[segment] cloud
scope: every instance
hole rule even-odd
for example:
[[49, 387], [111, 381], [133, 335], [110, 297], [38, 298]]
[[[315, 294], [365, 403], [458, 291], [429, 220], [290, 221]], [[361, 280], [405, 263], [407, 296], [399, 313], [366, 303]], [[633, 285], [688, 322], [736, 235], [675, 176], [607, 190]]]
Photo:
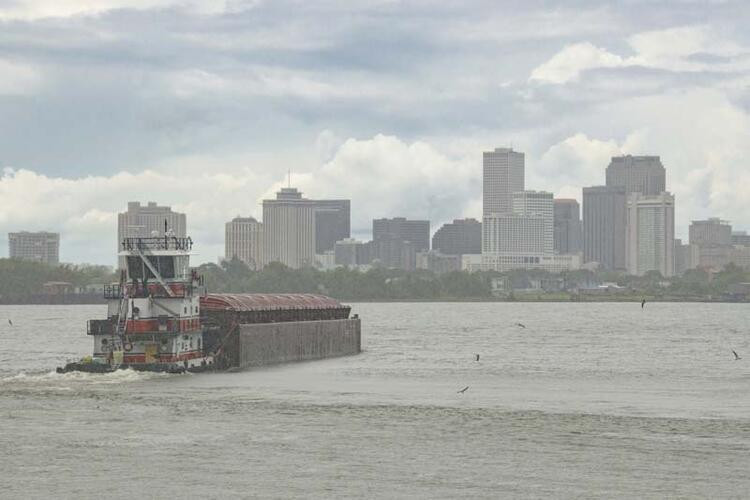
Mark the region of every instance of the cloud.
[[[262, 169], [246, 167], [193, 168], [189, 161], [185, 168], [169, 165], [132, 174], [124, 172], [109, 176], [89, 176], [75, 179], [50, 177], [24, 169], [17, 170], [6, 168], [0, 180], [0, 234], [20, 230], [49, 230], [61, 232], [61, 259], [107, 263], [114, 261], [117, 213], [125, 210], [128, 201], [155, 201], [187, 214], [189, 231], [195, 240], [199, 261], [213, 261], [223, 253], [223, 224], [237, 215], [252, 215], [261, 219], [261, 200], [275, 197], [275, 192], [288, 181], [277, 176], [256, 174]], [[347, 139], [337, 147], [329, 144], [331, 157], [329, 161], [294, 171], [291, 182], [310, 198], [346, 198], [352, 200], [352, 226], [359, 237], [369, 237], [372, 218], [402, 216], [413, 218], [429, 218], [434, 222], [443, 222], [462, 215], [479, 196], [481, 172], [470, 159], [445, 155], [426, 142], [407, 143], [394, 136], [378, 135], [369, 139]], [[323, 131], [321, 141], [336, 140], [333, 132]]]
[[623, 58], [588, 42], [583, 42], [566, 46], [549, 60], [536, 68], [531, 73], [530, 80], [535, 81], [559, 84], [576, 80], [583, 71], [595, 68], [619, 67], [627, 64]]
[[0, 5], [0, 20], [7, 19], [34, 20], [44, 18], [52, 18], [67, 17], [79, 15], [94, 15], [116, 9], [133, 9], [142, 10], [177, 6], [189, 8], [201, 13], [220, 13], [226, 9], [227, 0], [15, 0], [6, 6]]
[[582, 73], [589, 70], [604, 68], [642, 67], [674, 71], [696, 72], [710, 70], [725, 70], [750, 69], [745, 61], [735, 61], [735, 57], [745, 54], [749, 51], [736, 43], [721, 36], [706, 26], [687, 26], [681, 27], [637, 33], [627, 38], [627, 42], [633, 52], [633, 55], [619, 55], [587, 42], [583, 42], [567, 45], [547, 61], [536, 67], [531, 73], [529, 80], [541, 83], [561, 84], [579, 81]]
[[[379, 134], [370, 139], [348, 139], [339, 146], [331, 160], [309, 172], [293, 173], [292, 184], [300, 188], [309, 198], [350, 198], [352, 202], [352, 227], [362, 238], [370, 232], [372, 218], [403, 216], [408, 218], [431, 219], [435, 230], [437, 224], [462, 216], [481, 193], [481, 171], [470, 156], [449, 156], [424, 141], [406, 142], [394, 136]], [[271, 197], [285, 182], [279, 181], [266, 191], [265, 197]]]
[[43, 79], [39, 70], [27, 64], [0, 59], [0, 96], [20, 96], [33, 94], [42, 83]]
[[[634, 97], [591, 112], [591, 116], [581, 117], [579, 123], [588, 123], [587, 132], [578, 132], [554, 144], [543, 151], [536, 163], [533, 154], [527, 162], [527, 188], [553, 190], [557, 195], [581, 199], [581, 187], [604, 184], [605, 169], [612, 156], [624, 154], [641, 155], [659, 155], [667, 171], [667, 189], [676, 195], [677, 233], [686, 237], [689, 221], [715, 216], [734, 221], [737, 229], [747, 229], [750, 222], [746, 216], [750, 211], [750, 169], [747, 165], [750, 149], [746, 138], [750, 136], [750, 115], [736, 106], [720, 91], [709, 89], [693, 89], [652, 96]], [[612, 115], [618, 117], [618, 138], [594, 139], [589, 134], [600, 134], [610, 123]]]

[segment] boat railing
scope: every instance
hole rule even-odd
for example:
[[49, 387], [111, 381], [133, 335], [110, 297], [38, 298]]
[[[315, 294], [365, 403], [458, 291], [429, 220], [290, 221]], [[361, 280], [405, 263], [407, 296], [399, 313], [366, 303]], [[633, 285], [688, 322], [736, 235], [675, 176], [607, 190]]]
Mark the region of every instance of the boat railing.
[[115, 284], [104, 286], [104, 298], [110, 300], [120, 300], [125, 292], [128, 298], [144, 298], [148, 297], [161, 298], [183, 298], [191, 295], [191, 285], [181, 282], [167, 284], [172, 292], [171, 296], [160, 283], [148, 283], [145, 287], [140, 283], [136, 285], [130, 284], [123, 285]]
[[121, 243], [122, 250], [127, 252], [138, 251], [145, 252], [157, 250], [172, 250], [188, 252], [192, 249], [192, 239], [188, 237], [162, 236], [164, 237], [132, 237], [124, 238]]

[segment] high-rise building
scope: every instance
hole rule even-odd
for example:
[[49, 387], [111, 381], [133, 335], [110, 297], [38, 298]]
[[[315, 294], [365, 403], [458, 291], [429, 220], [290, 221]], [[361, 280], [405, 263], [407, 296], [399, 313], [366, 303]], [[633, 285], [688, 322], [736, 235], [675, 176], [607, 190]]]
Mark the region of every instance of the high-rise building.
[[733, 245], [746, 246], [750, 246], [750, 235], [745, 231], [734, 231], [731, 236]]
[[434, 233], [432, 240], [432, 249], [438, 251], [444, 255], [452, 255], [477, 254], [481, 252], [482, 224], [475, 219], [471, 218], [465, 219], [456, 219], [451, 223], [446, 223]]
[[237, 217], [225, 224], [225, 258], [229, 260], [237, 258], [245, 263], [252, 269], [256, 270], [261, 268], [263, 264], [263, 225], [252, 217]]
[[554, 247], [554, 219], [553, 194], [549, 192], [527, 190], [513, 193], [512, 196], [512, 210], [513, 214], [530, 218], [540, 218], [544, 220], [543, 237], [543, 252], [552, 254]]
[[447, 255], [435, 250], [431, 250], [426, 252], [420, 252], [416, 254], [416, 268], [432, 271], [436, 274], [442, 274], [461, 270], [461, 255]]
[[552, 242], [548, 218], [540, 216], [528, 216], [517, 214], [497, 214], [485, 216], [482, 227], [483, 234], [482, 241], [482, 254], [517, 253], [552, 254]]
[[639, 193], [648, 196], [656, 196], [666, 191], [666, 174], [665, 169], [660, 160], [659, 156], [627, 156], [612, 157], [610, 163], [606, 169], [606, 187], [621, 187], [625, 189], [626, 194]]
[[294, 269], [308, 266], [313, 266], [315, 261], [315, 201], [302, 198], [302, 194], [294, 188], [282, 188], [273, 200], [263, 200], [263, 253], [264, 263], [279, 262]]
[[627, 267], [629, 274], [642, 276], [650, 271], [658, 271], [665, 277], [673, 276], [675, 267], [674, 256], [674, 215], [675, 205], [674, 196], [665, 192], [655, 196], [648, 196], [633, 192], [628, 198], [627, 209]]
[[556, 253], [563, 254], [574, 254], [582, 251], [582, 223], [580, 217], [580, 206], [577, 200], [573, 199], [558, 199], [554, 199], [554, 249]]
[[350, 237], [350, 200], [315, 200], [315, 224], [316, 254], [322, 254], [327, 251], [333, 250], [336, 242]]
[[346, 238], [335, 243], [334, 251], [335, 261], [335, 265], [351, 267], [367, 264], [372, 260], [369, 255], [369, 247], [364, 243], [352, 238]]
[[732, 228], [729, 223], [718, 218], [708, 218], [710, 219], [699, 221], [692, 221], [689, 230], [689, 243], [701, 247], [705, 247], [728, 246], [732, 245]]
[[512, 209], [512, 194], [524, 190], [525, 168], [524, 164], [525, 160], [524, 153], [516, 152], [509, 148], [497, 148], [493, 151], [483, 153], [483, 215], [511, 213]]
[[626, 270], [626, 199], [625, 188], [618, 187], [595, 186], [583, 188], [583, 244], [584, 262], [597, 262], [601, 268], [609, 270]]
[[43, 232], [29, 232], [23, 231], [8, 234], [9, 250], [9, 257], [19, 259], [40, 262], [53, 265], [59, 264], [59, 255], [60, 237], [59, 233]]
[[383, 266], [389, 268], [408, 270], [414, 270], [416, 267], [416, 257], [417, 251], [415, 245], [412, 241], [396, 237], [387, 234], [377, 239], [374, 239], [366, 244], [367, 252], [372, 258], [373, 262], [377, 261]]
[[[170, 206], [159, 206], [154, 202], [148, 202], [146, 206], [142, 206], [139, 202], [128, 202], [128, 211], [118, 214], [118, 228], [117, 251], [121, 251], [121, 243], [125, 238], [140, 237], [163, 236], [168, 233], [178, 237], [186, 237], [186, 217], [184, 213], [173, 212]], [[121, 270], [125, 265], [125, 258], [121, 256], [118, 260]]]
[[430, 222], [426, 220], [408, 220], [402, 217], [387, 219], [373, 219], [373, 241], [384, 239], [396, 239], [411, 242], [417, 252], [430, 250]]

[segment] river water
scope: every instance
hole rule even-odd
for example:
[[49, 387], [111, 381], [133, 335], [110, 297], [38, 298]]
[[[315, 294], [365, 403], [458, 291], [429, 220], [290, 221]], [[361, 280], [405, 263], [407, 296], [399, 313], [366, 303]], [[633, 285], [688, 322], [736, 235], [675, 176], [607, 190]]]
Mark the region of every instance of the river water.
[[[750, 480], [750, 306], [738, 304], [626, 304], [400, 303], [353, 305], [363, 321], [363, 353], [357, 356], [230, 373], [173, 375], [126, 372], [105, 375], [52, 373], [54, 367], [91, 352], [91, 343], [85, 334], [85, 320], [106, 314], [102, 306], [0, 306], [0, 498], [356, 498], [477, 498], [748, 497]], [[732, 349], [746, 358], [735, 362]]]

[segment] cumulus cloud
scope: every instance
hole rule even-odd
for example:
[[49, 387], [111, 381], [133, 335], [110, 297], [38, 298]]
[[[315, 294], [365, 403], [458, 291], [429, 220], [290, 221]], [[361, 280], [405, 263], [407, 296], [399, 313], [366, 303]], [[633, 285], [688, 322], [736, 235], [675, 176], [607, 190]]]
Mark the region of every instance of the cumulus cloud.
[[[153, 200], [186, 212], [203, 261], [222, 254], [222, 223], [237, 214], [261, 216], [259, 201], [285, 182], [287, 169], [307, 197], [351, 197], [355, 232], [367, 238], [373, 216], [431, 217], [433, 228], [454, 217], [481, 215], [481, 151], [508, 144], [527, 153], [527, 187], [580, 197], [580, 186], [603, 183], [604, 168], [613, 154], [660, 154], [667, 168], [669, 186], [678, 196], [678, 225], [684, 228], [691, 217], [721, 216], [747, 226], [747, 112], [750, 108], [750, 62], [743, 1], [724, 1], [721, 10], [697, 1], [679, 4], [634, 2], [554, 8], [533, 1], [506, 9], [491, 0], [478, 0], [470, 4], [353, 0], [349, 2], [142, 0], [0, 1], [0, 153], [0, 166], [15, 166], [0, 177], [0, 239], [11, 229], [47, 229], [63, 231], [63, 259], [112, 262], [116, 213], [130, 200]], [[637, 14], [642, 5], [650, 10], [647, 19]]]
[[692, 71], [744, 69], [750, 68], [744, 60], [736, 61], [732, 59], [749, 51], [740, 45], [723, 37], [707, 26], [686, 26], [681, 27], [637, 33], [627, 38], [627, 42], [634, 54], [628, 55], [619, 55], [604, 48], [598, 47], [589, 42], [583, 42], [567, 45], [548, 60], [535, 68], [531, 73], [530, 80], [542, 83], [561, 84], [578, 81], [582, 73], [588, 70], [603, 68], [643, 67], [674, 71]]
[[[86, 260], [105, 263], [112, 261], [116, 237], [117, 213], [125, 210], [127, 201], [155, 201], [187, 214], [189, 231], [197, 242], [198, 261], [213, 261], [223, 253], [223, 224], [236, 215], [251, 215], [261, 218], [261, 200], [274, 197], [279, 188], [286, 185], [286, 179], [257, 174], [258, 169], [246, 168], [203, 170], [165, 168], [132, 174], [124, 172], [111, 176], [91, 176], [75, 179], [49, 177], [32, 171], [6, 168], [0, 180], [0, 233], [18, 230], [51, 230], [62, 232], [62, 259]], [[428, 143], [419, 141], [408, 143], [394, 136], [378, 135], [369, 139], [348, 139], [335, 149], [330, 160], [293, 173], [292, 183], [310, 198], [347, 198], [352, 200], [352, 226], [359, 237], [369, 237], [372, 218], [399, 216], [445, 221], [462, 216], [478, 197], [481, 172], [470, 159], [444, 155]], [[324, 141], [336, 136], [329, 131], [320, 134]]]
[[594, 68], [623, 66], [627, 63], [623, 58], [588, 42], [583, 42], [566, 46], [549, 60], [534, 69], [529, 79], [538, 81], [559, 84], [578, 79], [581, 72]]
[[[293, 174], [292, 184], [302, 189], [309, 198], [350, 198], [352, 202], [352, 228], [361, 236], [366, 236], [370, 231], [372, 218], [402, 216], [409, 218], [430, 219], [434, 224], [462, 216], [470, 209], [472, 201], [476, 200], [481, 190], [481, 171], [469, 156], [449, 156], [425, 141], [405, 142], [397, 137], [380, 134], [370, 139], [348, 139], [339, 146], [331, 160], [310, 172]], [[264, 194], [269, 198], [286, 183], [279, 181]]]

